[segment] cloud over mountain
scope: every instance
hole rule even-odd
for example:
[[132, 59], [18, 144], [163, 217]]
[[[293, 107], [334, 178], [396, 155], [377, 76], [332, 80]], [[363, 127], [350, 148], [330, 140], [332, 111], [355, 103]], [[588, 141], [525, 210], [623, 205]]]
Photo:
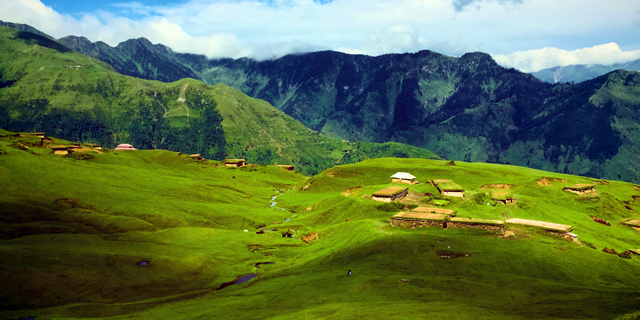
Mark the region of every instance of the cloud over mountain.
[[151, 42], [164, 44], [179, 52], [204, 54], [210, 57], [251, 57], [259, 59], [269, 59], [292, 53], [329, 49], [371, 55], [417, 51], [427, 49], [455, 56], [472, 51], [489, 52], [504, 65], [527, 70], [546, 67], [551, 62], [565, 63], [571, 61], [572, 52], [617, 44], [619, 51], [609, 50], [608, 55], [592, 53], [587, 55], [594, 59], [601, 57], [620, 61], [631, 56], [625, 53], [640, 49], [640, 29], [637, 25], [639, 5], [636, 0], [613, 0], [606, 3], [600, 0], [565, 1], [545, 0], [346, 0], [323, 1], [303, 0], [223, 0], [157, 1], [153, 6], [135, 2], [97, 5], [93, 11], [64, 14], [47, 5], [48, 0], [0, 0], [3, 9], [0, 13], [0, 20], [29, 24], [57, 38], [72, 34], [86, 37], [92, 41], [103, 41], [113, 46], [130, 38], [147, 37]]
[[525, 51], [518, 51], [508, 55], [494, 55], [493, 58], [500, 64], [507, 67], [512, 67], [527, 72], [531, 72], [556, 66], [562, 66], [580, 64], [599, 64], [608, 65], [640, 59], [640, 50], [630, 51], [623, 51], [615, 42], [571, 51], [548, 47], [541, 49]]

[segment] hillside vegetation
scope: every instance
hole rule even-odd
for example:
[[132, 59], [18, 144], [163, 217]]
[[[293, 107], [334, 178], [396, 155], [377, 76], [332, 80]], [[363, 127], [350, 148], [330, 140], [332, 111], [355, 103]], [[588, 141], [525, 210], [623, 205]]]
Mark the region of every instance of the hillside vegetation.
[[208, 86], [197, 80], [187, 78], [171, 83], [144, 80], [118, 74], [107, 64], [73, 51], [48, 38], [26, 32], [0, 27], [0, 75], [0, 127], [20, 131], [44, 131], [47, 135], [76, 141], [97, 143], [112, 148], [121, 143], [129, 143], [140, 149], [165, 149], [201, 155], [207, 159], [246, 158], [250, 163], [271, 164], [293, 164], [304, 174], [313, 174], [337, 164], [348, 163], [383, 156], [434, 158], [432, 153], [424, 149], [393, 143], [380, 144], [368, 143], [356, 144], [319, 135], [263, 101], [251, 98], [225, 85]]
[[[401, 319], [411, 318], [484, 319], [608, 319], [637, 311], [640, 257], [604, 253], [604, 247], [620, 253], [640, 248], [640, 232], [619, 222], [638, 218], [640, 189], [632, 184], [546, 172], [514, 166], [418, 159], [378, 159], [332, 168], [310, 178], [272, 166], [224, 167], [219, 161], [201, 160], [163, 150], [79, 152], [66, 156], [52, 154], [49, 148], [38, 147], [39, 138], [0, 130], [0, 250], [0, 317], [139, 319], [173, 318], [281, 319], [314, 318], [350, 319], [363, 317]], [[484, 219], [524, 218], [571, 225], [578, 236], [578, 243], [532, 228], [509, 226], [505, 232], [472, 229], [432, 227], [414, 229], [389, 226], [390, 217], [407, 207], [435, 205], [456, 211], [458, 217]], [[385, 204], [371, 200], [368, 195], [392, 185], [409, 187], [410, 196], [398, 203]], [[427, 181], [447, 179], [465, 189], [465, 198], [444, 197]], [[391, 184], [390, 176], [399, 170], [416, 175], [419, 185]], [[562, 189], [576, 184], [595, 185], [596, 192], [581, 196]], [[493, 201], [490, 192], [505, 191], [518, 202], [506, 205]], [[258, 275], [254, 280], [229, 286], [223, 284], [250, 273]], [[70, 142], [55, 139], [51, 143], [66, 144]]]
[[[406, 54], [391, 54], [375, 57], [327, 51], [293, 55], [266, 61], [247, 59], [209, 59], [204, 56], [177, 53], [160, 44], [153, 45], [145, 38], [127, 40], [114, 48], [78, 37], [66, 37], [58, 41], [73, 49], [111, 64], [120, 73], [150, 79], [173, 81], [186, 77], [195, 77], [209, 84], [223, 83], [240, 90], [251, 97], [262, 99], [314, 130], [331, 137], [355, 141], [387, 142], [394, 141], [428, 149], [444, 158], [457, 160], [512, 164], [559, 172], [635, 182], [640, 181], [638, 158], [633, 155], [638, 146], [638, 141], [628, 126], [619, 124], [635, 122], [638, 112], [638, 76], [636, 72], [612, 71], [619, 67], [634, 70], [636, 62], [607, 69], [597, 68], [567, 67], [561, 71], [582, 74], [598, 69], [596, 73], [588, 75], [593, 79], [576, 85], [564, 84], [554, 85], [540, 81], [531, 75], [501, 67], [486, 53], [471, 53], [455, 58], [428, 51]], [[617, 95], [619, 91], [626, 91], [624, 96]]]

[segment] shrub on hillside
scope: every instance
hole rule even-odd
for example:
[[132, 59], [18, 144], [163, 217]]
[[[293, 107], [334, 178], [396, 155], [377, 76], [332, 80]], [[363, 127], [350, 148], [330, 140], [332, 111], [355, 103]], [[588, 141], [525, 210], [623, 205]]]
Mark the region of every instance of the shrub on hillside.
[[[405, 204], [398, 202], [391, 202], [389, 203], [385, 203], [378, 206], [378, 210], [386, 212], [391, 212], [400, 211], [404, 210], [405, 206]], [[413, 209], [417, 207], [418, 206], [413, 204], [410, 204], [406, 205], [409, 209]]]
[[68, 154], [65, 156], [76, 160], [91, 160], [95, 158], [95, 156], [91, 154], [73, 152]]
[[637, 312], [626, 314], [616, 318], [615, 320], [640, 320], [640, 311], [637, 311]]
[[484, 204], [491, 201], [489, 200], [491, 200], [486, 193], [478, 193], [474, 195], [473, 194], [472, 200], [477, 204]]
[[619, 257], [627, 259], [631, 259], [633, 255], [633, 251], [632, 253], [630, 250], [626, 250], [628, 251], [623, 252], [618, 255]]
[[13, 147], [17, 149], [27, 151], [28, 149], [28, 147], [22, 143], [20, 142], [14, 142], [9, 145], [9, 146]]

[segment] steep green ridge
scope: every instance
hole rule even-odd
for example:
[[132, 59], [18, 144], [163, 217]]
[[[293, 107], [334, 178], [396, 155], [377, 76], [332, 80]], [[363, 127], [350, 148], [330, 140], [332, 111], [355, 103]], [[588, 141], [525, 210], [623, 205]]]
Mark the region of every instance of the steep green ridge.
[[142, 149], [152, 148], [176, 150], [193, 153], [201, 153], [208, 158], [223, 158], [225, 145], [224, 134], [221, 128], [221, 118], [215, 108], [215, 103], [205, 85], [191, 79], [188, 95], [185, 89], [189, 80], [167, 84], [156, 81], [146, 81], [117, 74], [107, 64], [74, 52], [54, 41], [26, 32], [19, 32], [3, 27], [0, 31], [0, 40], [2, 44], [0, 70], [3, 86], [0, 90], [0, 127], [25, 131], [29, 130], [44, 131], [49, 135], [76, 141], [96, 142], [111, 148], [122, 142], [131, 143]]
[[597, 64], [591, 65], [570, 65], [562, 67], [556, 67], [545, 69], [535, 72], [531, 72], [532, 75], [541, 80], [551, 83], [558, 83], [562, 82], [573, 83], [577, 83], [596, 78], [605, 74], [619, 69], [629, 71], [640, 71], [640, 59], [624, 63], [619, 63], [611, 65], [601, 65]]
[[154, 45], [148, 40], [144, 38], [133, 39], [120, 43], [117, 47], [112, 47], [103, 42], [99, 42], [93, 43], [86, 38], [73, 36], [69, 36], [56, 40], [60, 43], [76, 51], [98, 59], [107, 63], [123, 74], [140, 78], [145, 79], [159, 80], [165, 82], [173, 82], [185, 78], [199, 78], [196, 74], [175, 57], [175, 53], [168, 47], [161, 45]]
[[117, 74], [107, 64], [74, 52], [54, 41], [26, 32], [18, 32], [3, 27], [0, 31], [0, 40], [2, 44], [0, 70], [2, 74], [0, 94], [0, 127], [24, 131], [44, 131], [49, 135], [76, 141], [96, 142], [110, 148], [120, 143], [130, 143], [140, 149], [162, 149], [201, 154], [204, 158], [245, 157], [250, 163], [273, 164], [295, 164], [302, 173], [313, 174], [336, 164], [353, 162], [375, 157], [388, 156], [430, 158], [436, 157], [427, 150], [395, 143], [377, 144], [355, 144], [318, 135], [265, 102], [250, 98], [238, 91], [223, 85], [212, 87], [192, 79], [184, 79], [171, 83], [143, 80]]
[[[637, 115], [639, 75], [634, 72], [619, 71], [576, 85], [552, 85], [541, 82], [529, 75], [500, 67], [488, 55], [480, 53], [467, 54], [458, 59], [425, 51], [412, 54], [388, 55], [377, 57], [355, 56], [332, 52], [320, 52], [284, 57], [278, 60], [258, 62], [245, 59], [209, 61], [211, 73], [202, 75], [207, 82], [223, 82], [240, 89], [249, 95], [263, 99], [312, 128], [327, 135], [365, 141], [395, 141], [425, 148], [449, 159], [514, 164], [552, 171], [638, 182], [637, 165], [628, 166], [636, 157], [629, 157], [625, 149], [635, 149], [638, 142], [628, 130], [621, 130], [616, 122], [632, 122]], [[614, 87], [629, 93], [622, 98], [607, 99], [615, 95]]]
[[24, 31], [33, 33], [42, 36], [51, 40], [55, 40], [54, 38], [43, 32], [29, 25], [25, 24], [6, 22], [0, 20], [0, 26], [3, 26], [12, 28], [20, 31]]
[[[284, 319], [313, 318], [351, 319], [364, 317], [398, 319], [417, 318], [478, 319], [609, 319], [638, 310], [639, 256], [626, 259], [600, 251], [606, 246], [619, 252], [640, 248], [640, 233], [619, 223], [622, 219], [638, 217], [640, 192], [636, 185], [617, 181], [603, 181], [506, 165], [457, 162], [453, 166], [439, 160], [381, 158], [333, 168], [311, 178], [272, 166], [228, 168], [215, 161], [198, 161], [178, 153], [158, 150], [85, 152], [67, 156], [53, 155], [49, 149], [34, 146], [40, 139], [0, 131], [0, 166], [0, 244], [0, 318], [62, 318], [147, 319], [170, 318]], [[410, 172], [422, 183], [408, 186], [415, 201], [421, 205], [439, 197], [450, 201], [444, 208], [457, 210], [458, 216], [489, 219], [525, 218], [572, 225], [581, 242], [574, 242], [528, 228], [509, 228], [513, 235], [506, 237], [494, 231], [432, 227], [411, 229], [389, 226], [389, 219], [405, 205], [381, 204], [366, 197], [392, 184], [389, 177], [397, 171]], [[510, 184], [516, 205], [486, 205], [490, 198], [484, 184]], [[428, 179], [450, 179], [467, 190], [465, 199], [438, 196]], [[561, 190], [577, 183], [595, 184], [597, 193], [581, 196]], [[222, 284], [252, 272], [259, 275], [255, 280], [217, 290]], [[611, 227], [595, 222], [591, 216], [610, 221]], [[317, 233], [307, 245], [300, 238]], [[257, 268], [257, 262], [274, 262]], [[288, 232], [296, 238], [281, 237]]]
[[212, 90], [216, 102], [223, 119], [222, 124], [227, 138], [227, 153], [229, 158], [245, 158], [251, 163], [274, 164], [294, 164], [298, 170], [305, 173], [314, 174], [334, 165], [339, 164], [353, 163], [372, 158], [387, 157], [407, 158], [411, 157], [428, 158], [438, 158], [433, 153], [423, 149], [397, 143], [391, 143], [351, 142], [329, 138], [305, 127], [297, 121], [277, 110], [264, 101], [249, 97], [236, 90], [224, 85], [215, 85]]

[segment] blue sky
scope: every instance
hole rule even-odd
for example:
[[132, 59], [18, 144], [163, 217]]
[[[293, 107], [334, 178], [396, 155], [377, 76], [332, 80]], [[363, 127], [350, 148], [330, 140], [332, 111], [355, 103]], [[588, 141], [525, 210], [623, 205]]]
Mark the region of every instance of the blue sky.
[[57, 38], [69, 35], [85, 36], [92, 41], [103, 41], [112, 46], [131, 38], [145, 37], [155, 43], [163, 43], [176, 51], [204, 54], [212, 58], [220, 57], [269, 59], [292, 53], [322, 50], [335, 50], [348, 53], [375, 55], [418, 51], [426, 49], [457, 57], [466, 52], [481, 51], [491, 54], [498, 63], [525, 71], [533, 71], [558, 65], [579, 64], [609, 64], [640, 59], [640, 1], [636, 0], [332, 0], [236, 0], [124, 1], [0, 0], [0, 20], [29, 24]]

